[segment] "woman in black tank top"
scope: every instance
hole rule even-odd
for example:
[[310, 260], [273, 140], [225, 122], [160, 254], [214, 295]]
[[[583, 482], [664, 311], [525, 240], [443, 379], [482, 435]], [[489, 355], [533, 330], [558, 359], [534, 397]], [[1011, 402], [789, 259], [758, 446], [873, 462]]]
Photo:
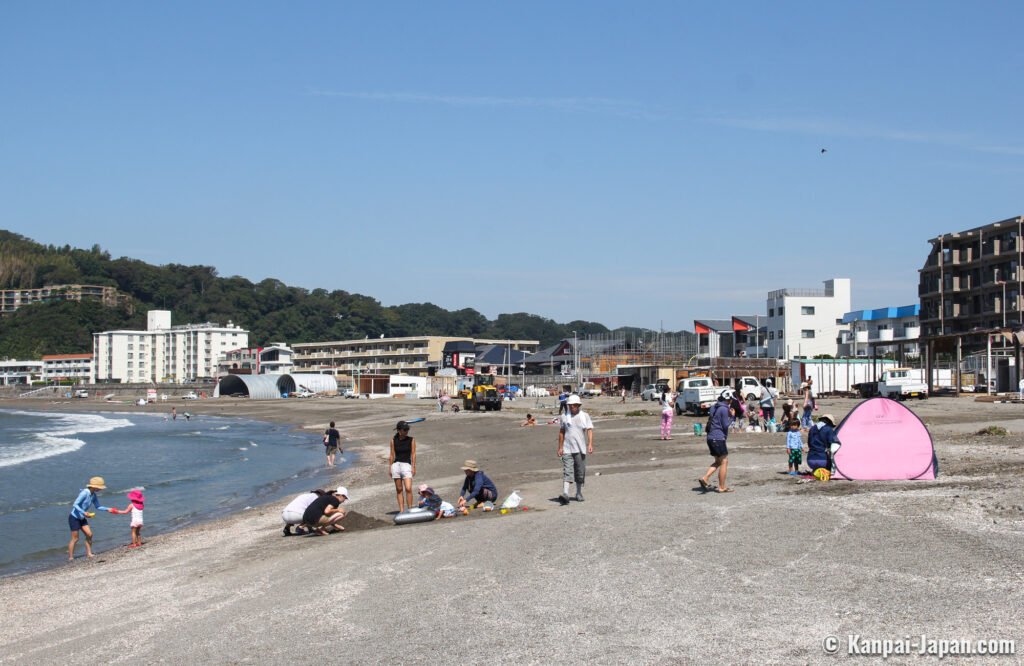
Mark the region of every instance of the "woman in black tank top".
[[399, 421], [396, 427], [396, 432], [390, 443], [389, 471], [395, 484], [399, 513], [413, 507], [412, 486], [412, 479], [415, 475], [416, 463], [416, 452], [415, 439], [409, 436], [409, 425], [404, 421]]

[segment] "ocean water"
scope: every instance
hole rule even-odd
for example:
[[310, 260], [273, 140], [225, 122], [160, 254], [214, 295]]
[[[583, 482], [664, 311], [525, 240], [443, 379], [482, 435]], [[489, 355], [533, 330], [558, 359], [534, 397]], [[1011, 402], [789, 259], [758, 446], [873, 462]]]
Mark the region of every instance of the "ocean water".
[[[63, 564], [70, 534], [67, 522], [71, 504], [91, 476], [103, 476], [108, 488], [100, 493], [101, 505], [123, 509], [129, 504], [125, 494], [135, 486], [145, 487], [144, 539], [200, 521], [226, 515], [327, 484], [342, 465], [331, 472], [325, 469], [321, 437], [270, 423], [200, 415], [172, 420], [163, 415], [120, 413], [65, 413], [0, 410], [0, 555], [0, 577]], [[130, 543], [130, 516], [99, 512], [89, 521], [94, 533], [94, 549], [97, 553]], [[75, 558], [84, 557], [84, 546], [80, 539]]]

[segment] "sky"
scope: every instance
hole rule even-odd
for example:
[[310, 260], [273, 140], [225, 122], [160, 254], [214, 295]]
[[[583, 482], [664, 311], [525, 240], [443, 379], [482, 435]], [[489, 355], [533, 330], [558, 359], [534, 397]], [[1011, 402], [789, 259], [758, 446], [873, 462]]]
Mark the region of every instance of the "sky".
[[929, 238], [1024, 214], [1024, 42], [1019, 37], [1024, 4], [1000, 2], [514, 2], [281, 3], [248, 1], [208, 3], [0, 3], [0, 226], [45, 244], [92, 247], [157, 264], [210, 264], [222, 275], [370, 295], [386, 305], [428, 301], [449, 309], [474, 308], [488, 316], [525, 311], [564, 322], [578, 319], [667, 330], [693, 329], [693, 319], [764, 313], [767, 292], [784, 287], [819, 288], [830, 277], [852, 278], [854, 310], [914, 303]]

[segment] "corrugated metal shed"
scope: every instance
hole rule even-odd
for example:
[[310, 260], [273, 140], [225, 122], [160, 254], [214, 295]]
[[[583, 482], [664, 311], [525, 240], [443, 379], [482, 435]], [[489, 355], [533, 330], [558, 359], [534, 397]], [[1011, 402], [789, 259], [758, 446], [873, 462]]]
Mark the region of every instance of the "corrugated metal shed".
[[214, 392], [214, 397], [234, 395], [243, 395], [252, 399], [281, 399], [281, 390], [279, 386], [279, 379], [284, 375], [227, 375], [220, 380]]
[[332, 395], [337, 394], [338, 390], [337, 380], [333, 375], [309, 373], [290, 373], [281, 376], [278, 385], [282, 392], [292, 393], [300, 387], [315, 393], [324, 393]]

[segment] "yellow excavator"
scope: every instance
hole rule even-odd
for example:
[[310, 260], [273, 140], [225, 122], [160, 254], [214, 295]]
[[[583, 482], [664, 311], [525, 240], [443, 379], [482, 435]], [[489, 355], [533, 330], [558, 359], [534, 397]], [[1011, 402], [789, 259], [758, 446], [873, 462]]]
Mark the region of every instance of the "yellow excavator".
[[463, 400], [463, 408], [468, 411], [478, 411], [482, 409], [486, 411], [500, 410], [502, 405], [502, 398], [494, 384], [494, 375], [484, 375], [478, 374], [474, 376], [472, 389], [466, 388], [459, 392]]

